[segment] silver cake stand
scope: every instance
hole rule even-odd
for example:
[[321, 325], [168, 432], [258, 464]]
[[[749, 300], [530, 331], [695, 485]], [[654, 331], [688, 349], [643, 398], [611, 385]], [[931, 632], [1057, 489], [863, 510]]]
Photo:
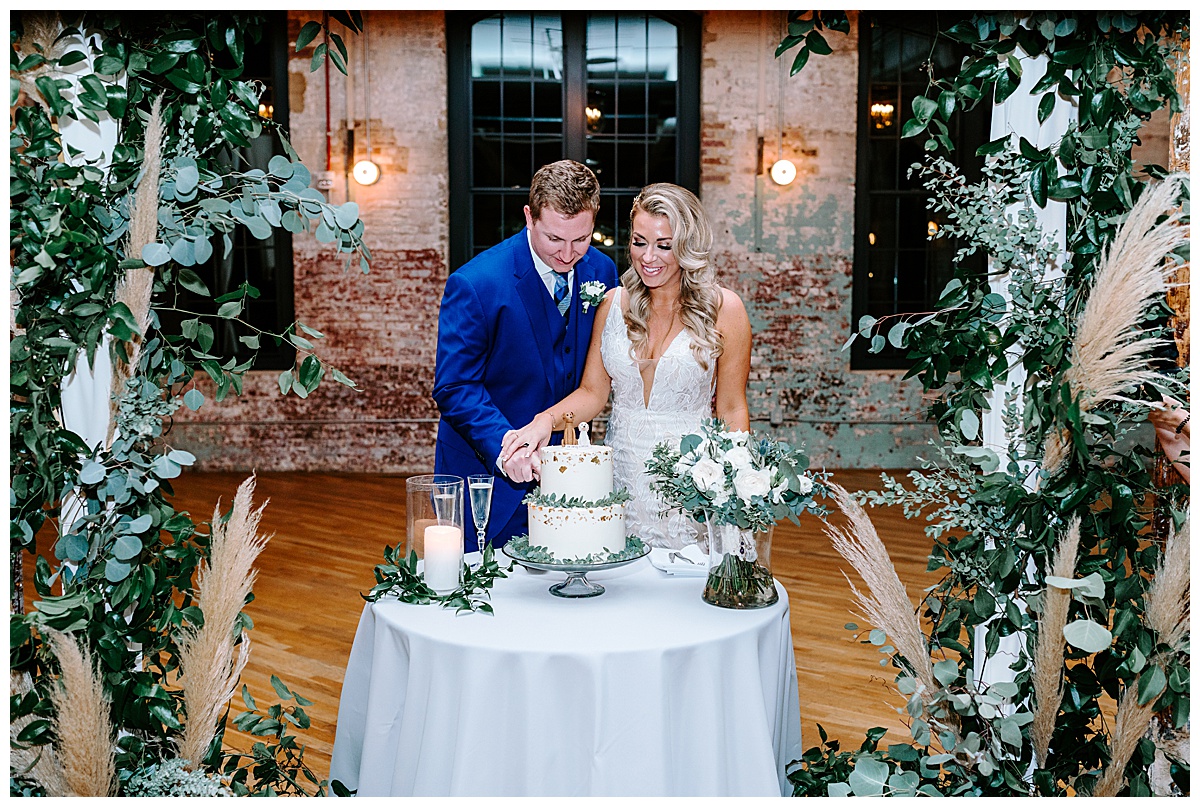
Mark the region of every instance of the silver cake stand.
[[605, 588], [586, 579], [586, 574], [625, 566], [646, 556], [650, 550], [650, 546], [646, 545], [641, 553], [634, 556], [621, 559], [593, 563], [533, 561], [510, 549], [506, 543], [500, 550], [509, 558], [527, 568], [545, 571], [562, 572], [567, 575], [566, 579], [549, 587], [550, 594], [565, 598], [584, 598], [598, 596], [604, 593]]

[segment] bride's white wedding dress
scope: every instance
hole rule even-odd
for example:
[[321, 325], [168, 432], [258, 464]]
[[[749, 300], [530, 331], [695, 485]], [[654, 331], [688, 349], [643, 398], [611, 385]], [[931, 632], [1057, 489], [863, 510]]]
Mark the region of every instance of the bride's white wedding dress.
[[665, 440], [673, 442], [676, 448], [682, 435], [697, 431], [702, 421], [711, 416], [715, 362], [706, 370], [699, 365], [692, 352], [690, 335], [686, 329], [677, 335], [657, 362], [647, 404], [642, 375], [630, 351], [631, 346], [622, 312], [625, 289], [620, 289], [615, 296], [602, 333], [601, 352], [604, 366], [612, 380], [613, 404], [604, 444], [613, 448], [614, 482], [617, 489], [626, 488], [632, 497], [626, 507], [627, 531], [653, 546], [680, 548], [697, 540], [701, 527], [689, 517], [676, 511], [662, 515], [663, 501], [650, 488], [645, 462], [658, 442]]

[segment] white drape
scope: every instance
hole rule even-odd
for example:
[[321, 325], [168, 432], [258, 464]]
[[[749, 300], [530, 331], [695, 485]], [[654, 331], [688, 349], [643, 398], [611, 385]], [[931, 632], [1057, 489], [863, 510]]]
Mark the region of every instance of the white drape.
[[[110, 391], [112, 380], [111, 337], [106, 331], [96, 352], [93, 363], [89, 363], [85, 350], [79, 351], [73, 371], [61, 382], [63, 426], [80, 436], [93, 451], [107, 440], [110, 424]], [[118, 122], [104, 112], [99, 112], [99, 124], [84, 118], [61, 118], [58, 123], [62, 139], [64, 160], [73, 165], [92, 164], [104, 171], [108, 169], [118, 136]], [[79, 78], [93, 71], [94, 51], [99, 52], [102, 37], [95, 31], [83, 35], [71, 35], [64, 40], [66, 51], [78, 50], [86, 54], [86, 59], [63, 70], [64, 78], [72, 82], [72, 87], [62, 94], [71, 101], [80, 89]], [[68, 534], [82, 513], [80, 503], [73, 494], [65, 498], [60, 516], [59, 535]], [[79, 151], [72, 157], [72, 149]]]
[[[1037, 110], [1041, 95], [1031, 95], [1030, 90], [1045, 74], [1048, 56], [1031, 57], [1018, 47], [1016, 54], [1021, 59], [1023, 70], [1019, 87], [1006, 101], [992, 107], [991, 140], [1010, 134], [1023, 137], [1040, 150], [1053, 145], [1064, 135], [1070, 123], [1078, 118], [1078, 106], [1069, 98], [1059, 96], [1053, 112], [1044, 123], [1038, 123]], [[1004, 462], [1009, 449], [1003, 423], [1003, 410], [1008, 396], [1013, 395], [1019, 413], [1023, 408], [1023, 386], [1027, 375], [1019, 361], [1012, 361], [1007, 383], [996, 386], [988, 397], [989, 410], [982, 417], [982, 440], [984, 445], [996, 451]], [[992, 657], [977, 651], [974, 662], [974, 674], [978, 686], [1014, 680], [1014, 674], [1009, 668], [1026, 641], [1024, 634], [1019, 632], [1001, 639], [997, 652]], [[1069, 256], [1066, 250], [1066, 203], [1048, 200], [1044, 209], [1032, 206], [1045, 236], [1053, 236], [1058, 246], [1057, 258], [1052, 265], [1045, 267], [1047, 280], [1062, 275], [1062, 266]], [[1011, 306], [1008, 274], [991, 274], [990, 291], [1002, 295]], [[1023, 467], [1027, 488], [1034, 484], [1033, 467]], [[976, 629], [976, 648], [983, 648], [984, 630], [982, 626]], [[1005, 212], [1012, 220], [1016, 219], [1020, 206], [1014, 204]], [[999, 268], [989, 260], [989, 273], [995, 273]], [[1019, 353], [1023, 347], [1019, 341], [1013, 348]]]

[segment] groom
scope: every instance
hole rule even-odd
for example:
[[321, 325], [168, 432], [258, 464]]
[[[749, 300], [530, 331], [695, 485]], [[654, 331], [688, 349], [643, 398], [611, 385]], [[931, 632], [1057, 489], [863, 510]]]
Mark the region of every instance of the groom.
[[[581, 307], [579, 289], [583, 283], [598, 281], [607, 289], [618, 284], [614, 262], [591, 245], [600, 198], [598, 181], [590, 169], [576, 161], [564, 160], [539, 168], [531, 182], [525, 229], [474, 258], [449, 276], [440, 308], [433, 396], [440, 412], [435, 454], [435, 472], [466, 477], [471, 474], [492, 474], [496, 477], [487, 534], [497, 549], [514, 536], [527, 533], [527, 512], [522, 500], [535, 483], [512, 481], [531, 478], [530, 459], [511, 458], [503, 470], [496, 464], [505, 433], [524, 424], [577, 388], [581, 378], [597, 306]], [[476, 549], [475, 530], [468, 513], [464, 515], [466, 551]]]

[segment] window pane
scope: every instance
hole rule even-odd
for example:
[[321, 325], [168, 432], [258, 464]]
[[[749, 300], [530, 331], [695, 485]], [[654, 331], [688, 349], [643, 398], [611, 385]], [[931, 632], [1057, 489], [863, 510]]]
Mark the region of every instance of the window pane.
[[493, 76], [500, 73], [501, 31], [501, 17], [494, 17], [481, 21], [473, 26], [472, 32], [471, 63], [471, 77], [476, 78], [483, 76]]
[[616, 154], [614, 141], [610, 138], [594, 137], [588, 139], [586, 164], [592, 169], [600, 183], [601, 187], [612, 187], [616, 185]]
[[903, 249], [918, 249], [923, 252], [927, 242], [928, 224], [930, 218], [925, 208], [925, 199], [921, 197], [906, 198], [899, 206], [899, 221], [897, 235], [897, 245]]
[[616, 185], [621, 187], [640, 188], [647, 184], [646, 157], [646, 145], [644, 140], [639, 140], [617, 144], [616, 175]]
[[[459, 243], [471, 242], [472, 255], [522, 228], [529, 179], [539, 166], [567, 157], [583, 160], [598, 176], [604, 193], [595, 244], [624, 265], [628, 208], [637, 190], [652, 181], [680, 181], [677, 83], [680, 36], [674, 24], [648, 14], [570, 12], [534, 14], [500, 13], [470, 23], [470, 38], [450, 38], [447, 42], [470, 42], [470, 72], [450, 95], [453, 108], [455, 92], [469, 91], [469, 136], [454, 147], [467, 150], [469, 163], [452, 163], [451, 175], [460, 170], [469, 180], [460, 190], [483, 200], [467, 205], [470, 216], [483, 216], [483, 221], [466, 223]], [[578, 49], [565, 54], [562, 19], [570, 15], [584, 27], [585, 36]], [[581, 77], [586, 97], [577, 108], [563, 108], [568, 91], [574, 92]], [[686, 132], [695, 137], [694, 122], [688, 116]], [[568, 139], [581, 129], [584, 136], [578, 142]], [[462, 264], [452, 247], [452, 265]]]
[[646, 184], [658, 182], [675, 182], [677, 175], [677, 156], [676, 138], [672, 135], [666, 135], [652, 140], [648, 151], [648, 173], [646, 179]]
[[872, 190], [891, 190], [898, 188], [897, 165], [898, 142], [893, 139], [870, 140], [868, 147], [868, 181]]
[[881, 249], [870, 254], [867, 282], [868, 312], [875, 315], [892, 313], [895, 288], [895, 268], [896, 254], [895, 250]]
[[879, 250], [896, 247], [896, 214], [897, 200], [895, 196], [889, 195], [872, 196], [870, 203], [870, 211], [868, 237], [869, 247], [875, 250]]

